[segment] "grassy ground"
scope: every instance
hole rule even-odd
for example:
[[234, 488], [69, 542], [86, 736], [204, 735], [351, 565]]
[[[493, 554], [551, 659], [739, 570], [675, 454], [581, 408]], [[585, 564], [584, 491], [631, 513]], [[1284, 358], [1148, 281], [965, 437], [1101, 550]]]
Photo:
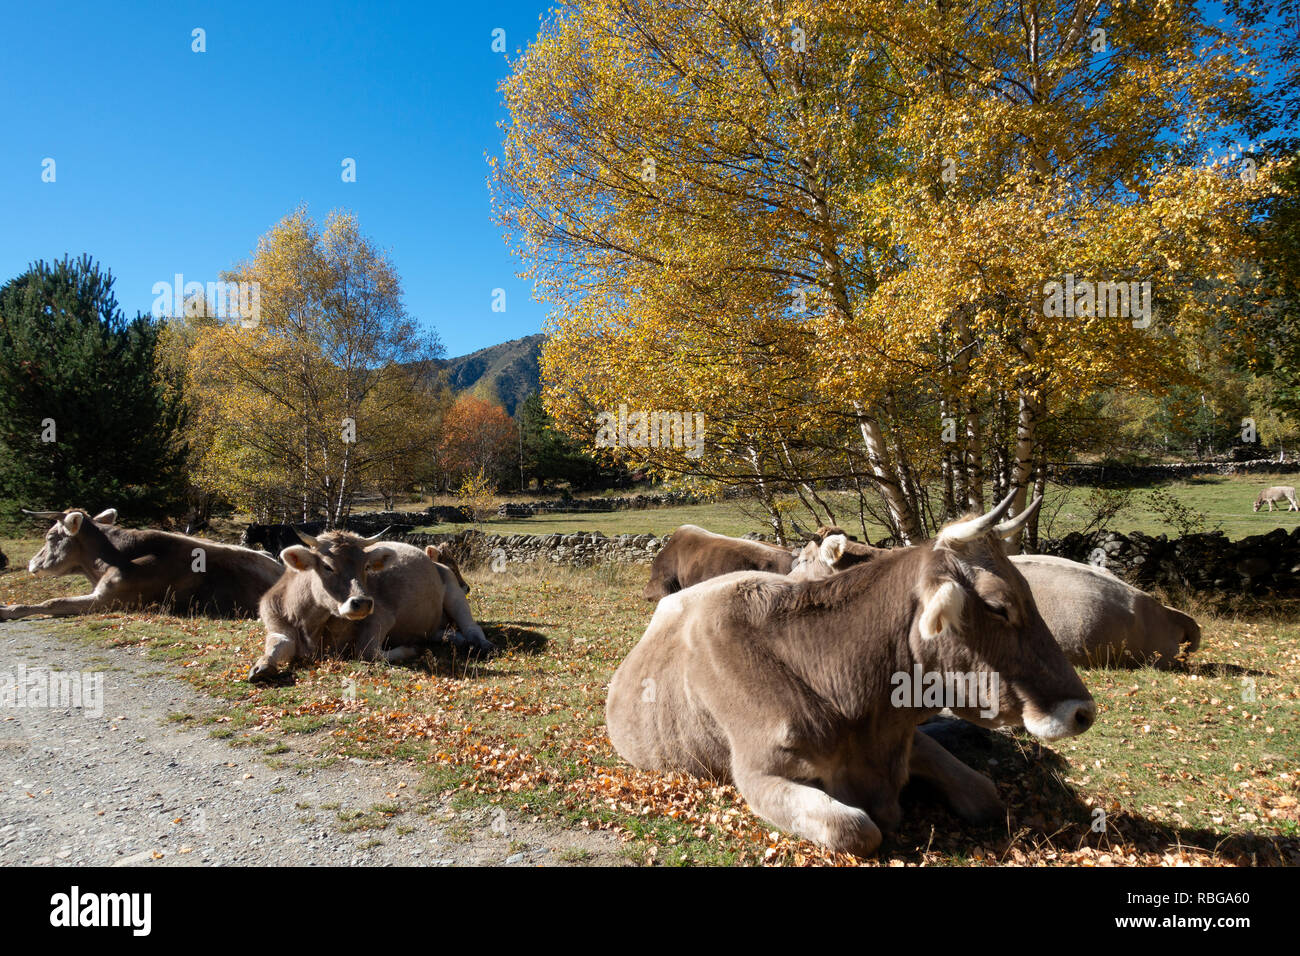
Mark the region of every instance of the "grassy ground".
[[[229, 704], [211, 732], [288, 765], [356, 756], [408, 762], [421, 768], [429, 795], [451, 794], [462, 805], [501, 805], [568, 825], [614, 830], [626, 839], [631, 860], [672, 864], [855, 863], [911, 865], [1246, 863], [1300, 862], [1300, 625], [1295, 607], [1230, 617], [1201, 615], [1205, 642], [1187, 672], [1085, 670], [1081, 675], [1099, 701], [1099, 722], [1084, 736], [1045, 748], [1027, 737], [967, 733], [955, 745], [963, 759], [993, 776], [1010, 810], [1006, 825], [977, 829], [960, 823], [925, 791], [905, 794], [904, 822], [877, 858], [859, 862], [780, 835], [752, 815], [731, 787], [634, 771], [614, 754], [602, 727], [607, 679], [642, 633], [652, 608], [638, 597], [646, 569], [613, 566], [582, 570], [549, 567], [470, 572], [473, 611], [504, 655], [483, 665], [431, 655], [413, 669], [330, 660], [299, 671], [292, 686], [252, 688], [242, 680], [263, 642], [257, 622], [192, 620], [153, 615], [107, 615], [57, 624], [93, 645], [144, 644], [165, 673], [184, 679]], [[22, 570], [0, 575], [0, 603], [85, 590], [82, 581], [36, 582]], [[31, 541], [0, 543], [21, 561], [37, 546]]]
[[[718, 503], [593, 514], [554, 514], [521, 519], [490, 519], [481, 526], [486, 532], [540, 534], [594, 531], [608, 535], [652, 533], [660, 536], [685, 523], [697, 524], [715, 532], [738, 536], [751, 531], [769, 531], [753, 504], [738, 500]], [[1300, 523], [1300, 513], [1283, 511], [1252, 513], [1252, 504], [1261, 489], [1277, 484], [1296, 485], [1300, 480], [1296, 475], [1254, 475], [1246, 476], [1210, 476], [1171, 483], [1160, 487], [1190, 511], [1205, 517], [1205, 530], [1221, 529], [1232, 539], [1264, 532], [1280, 526], [1289, 529]], [[1048, 485], [1040, 533], [1055, 537], [1083, 527], [1091, 518], [1086, 502], [1093, 488]], [[1134, 507], [1121, 513], [1106, 526], [1114, 530], [1176, 534], [1176, 528], [1160, 520], [1147, 501], [1148, 490], [1137, 490], [1134, 497]], [[833, 493], [824, 496], [846, 530], [860, 535], [855, 494]], [[465, 525], [427, 525], [419, 530], [438, 532], [457, 531]], [[794, 516], [803, 528], [815, 526], [806, 511], [795, 511]], [[873, 541], [885, 534], [883, 527], [868, 523], [868, 535]]]

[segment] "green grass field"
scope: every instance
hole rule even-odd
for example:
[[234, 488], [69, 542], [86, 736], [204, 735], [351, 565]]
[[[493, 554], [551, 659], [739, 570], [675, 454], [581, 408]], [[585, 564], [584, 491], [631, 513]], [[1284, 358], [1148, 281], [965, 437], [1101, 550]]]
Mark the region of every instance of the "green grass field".
[[[489, 519], [480, 526], [485, 532], [501, 534], [535, 534], [597, 532], [610, 536], [625, 533], [662, 535], [687, 522], [719, 533], [737, 536], [753, 531], [770, 531], [752, 503], [730, 501], [718, 503], [593, 514], [553, 514], [521, 519]], [[1261, 489], [1275, 484], [1300, 485], [1300, 475], [1252, 475], [1248, 476], [1208, 476], [1160, 486], [1186, 508], [1205, 517], [1206, 530], [1222, 530], [1232, 539], [1265, 532], [1279, 526], [1290, 529], [1300, 523], [1300, 513], [1279, 511], [1252, 513], [1252, 504]], [[1086, 502], [1092, 489], [1085, 486], [1068, 487], [1049, 483], [1040, 526], [1041, 535], [1057, 537], [1083, 527], [1088, 521]], [[1135, 492], [1135, 507], [1108, 524], [1110, 530], [1176, 534], [1174, 526], [1164, 523], [1142, 501], [1145, 491]], [[855, 494], [833, 493], [823, 496], [835, 511], [838, 520], [850, 533], [861, 535]], [[420, 527], [420, 531], [449, 532], [463, 529], [466, 525], [437, 524]], [[804, 528], [815, 527], [807, 511], [794, 511], [794, 518]], [[880, 525], [868, 524], [868, 535], [873, 541], [886, 534]]]
[[[482, 665], [431, 654], [416, 668], [331, 660], [298, 671], [293, 686], [253, 688], [242, 679], [263, 645], [259, 623], [116, 614], [60, 621], [55, 626], [93, 646], [143, 644], [163, 671], [229, 703], [211, 732], [237, 746], [258, 748], [275, 765], [312, 765], [353, 756], [406, 763], [421, 769], [430, 809], [444, 793], [463, 806], [498, 805], [568, 826], [610, 829], [625, 838], [630, 860], [665, 864], [1080, 865], [1300, 863], [1300, 618], [1294, 605], [1225, 616], [1194, 608], [1204, 628], [1204, 643], [1185, 672], [1084, 670], [1081, 674], [1099, 702], [1098, 723], [1083, 736], [1046, 747], [1026, 736], [973, 735], [956, 749], [964, 760], [993, 777], [1010, 811], [1005, 825], [977, 829], [961, 823], [925, 791], [905, 793], [903, 825], [872, 860], [831, 856], [815, 846], [783, 836], [752, 815], [734, 789], [689, 778], [636, 772], [613, 752], [603, 729], [604, 690], [613, 671], [642, 633], [653, 608], [639, 597], [645, 567], [512, 568], [505, 572], [469, 571], [473, 612], [504, 655]], [[0, 575], [0, 603], [85, 591], [83, 580], [35, 581], [20, 567], [39, 542], [28, 539], [2, 542], [21, 569]], [[683, 522], [680, 513], [663, 514], [669, 528]]]

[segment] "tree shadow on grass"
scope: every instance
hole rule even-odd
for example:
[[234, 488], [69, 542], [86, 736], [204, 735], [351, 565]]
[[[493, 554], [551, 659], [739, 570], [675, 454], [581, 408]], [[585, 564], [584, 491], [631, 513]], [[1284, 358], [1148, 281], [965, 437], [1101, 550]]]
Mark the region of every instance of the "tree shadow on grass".
[[1119, 863], [1159, 864], [1166, 853], [1179, 854], [1180, 848], [1201, 861], [1240, 865], [1300, 865], [1300, 837], [1249, 832], [1225, 833], [1203, 827], [1175, 825], [1148, 819], [1130, 808], [1085, 802], [1086, 795], [1065, 780], [1074, 771], [1063, 757], [1027, 736], [991, 731], [960, 721], [946, 721], [930, 735], [967, 765], [992, 777], [1008, 812], [1006, 822], [991, 826], [973, 826], [952, 815], [939, 792], [921, 780], [909, 783], [902, 795], [904, 817], [899, 828], [888, 838], [881, 855], [922, 863], [937, 853], [951, 861], [969, 858], [979, 849], [1006, 863], [1058, 863], [1085, 847], [1093, 849], [1092, 861], [1109, 852]]

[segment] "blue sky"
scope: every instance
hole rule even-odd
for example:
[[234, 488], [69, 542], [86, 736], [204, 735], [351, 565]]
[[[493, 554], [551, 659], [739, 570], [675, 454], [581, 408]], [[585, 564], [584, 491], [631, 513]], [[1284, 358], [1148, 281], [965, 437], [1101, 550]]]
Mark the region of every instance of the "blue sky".
[[[258, 237], [302, 202], [319, 221], [335, 208], [355, 211], [364, 232], [389, 251], [403, 279], [409, 313], [438, 332], [451, 356], [539, 331], [545, 316], [490, 214], [485, 153], [499, 152], [502, 111], [496, 85], [507, 73], [506, 57], [491, 50], [492, 30], [504, 28], [511, 55], [535, 37], [547, 0], [516, 0], [478, 4], [386, 3], [108, 3], [9, 4], [0, 45], [0, 90], [5, 108], [0, 170], [0, 281], [18, 274], [34, 259], [89, 253], [114, 272], [118, 297], [128, 314], [151, 309], [153, 284], [182, 273], [188, 281], [210, 281], [253, 250]], [[340, 176], [344, 156], [357, 160], [357, 182], [345, 184]], [[192, 29], [205, 29], [207, 52], [191, 52]], [[494, 288], [506, 289], [506, 312], [491, 311]], [[56, 182], [41, 182], [42, 161], [55, 159]]]
[[[492, 29], [504, 28], [511, 57], [534, 37], [548, 5], [544, 0], [471, 4], [333, 2], [309, 4], [235, 3], [48, 3], [7, 5], [0, 60], [5, 132], [0, 152], [0, 281], [16, 275], [35, 259], [90, 253], [116, 276], [116, 293], [127, 314], [151, 309], [153, 284], [176, 274], [205, 283], [253, 251], [258, 237], [301, 202], [320, 221], [333, 208], [355, 211], [364, 232], [389, 251], [403, 279], [409, 313], [438, 332], [451, 356], [539, 331], [545, 315], [490, 214], [485, 153], [499, 153], [501, 110], [497, 84], [508, 72], [506, 57], [491, 51]], [[357, 182], [340, 180], [343, 157], [356, 158]], [[491, 312], [492, 288], [506, 289], [506, 313]], [[207, 53], [191, 52], [192, 29], [205, 29]], [[42, 161], [55, 159], [56, 182], [41, 182]]]

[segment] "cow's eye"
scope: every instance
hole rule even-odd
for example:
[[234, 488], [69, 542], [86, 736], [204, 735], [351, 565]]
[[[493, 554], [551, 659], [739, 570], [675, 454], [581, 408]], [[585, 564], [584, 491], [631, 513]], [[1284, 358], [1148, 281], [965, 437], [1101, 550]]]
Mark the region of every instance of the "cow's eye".
[[990, 604], [988, 607], [993, 614], [1005, 620], [1009, 620], [1009, 615], [1007, 606]]

